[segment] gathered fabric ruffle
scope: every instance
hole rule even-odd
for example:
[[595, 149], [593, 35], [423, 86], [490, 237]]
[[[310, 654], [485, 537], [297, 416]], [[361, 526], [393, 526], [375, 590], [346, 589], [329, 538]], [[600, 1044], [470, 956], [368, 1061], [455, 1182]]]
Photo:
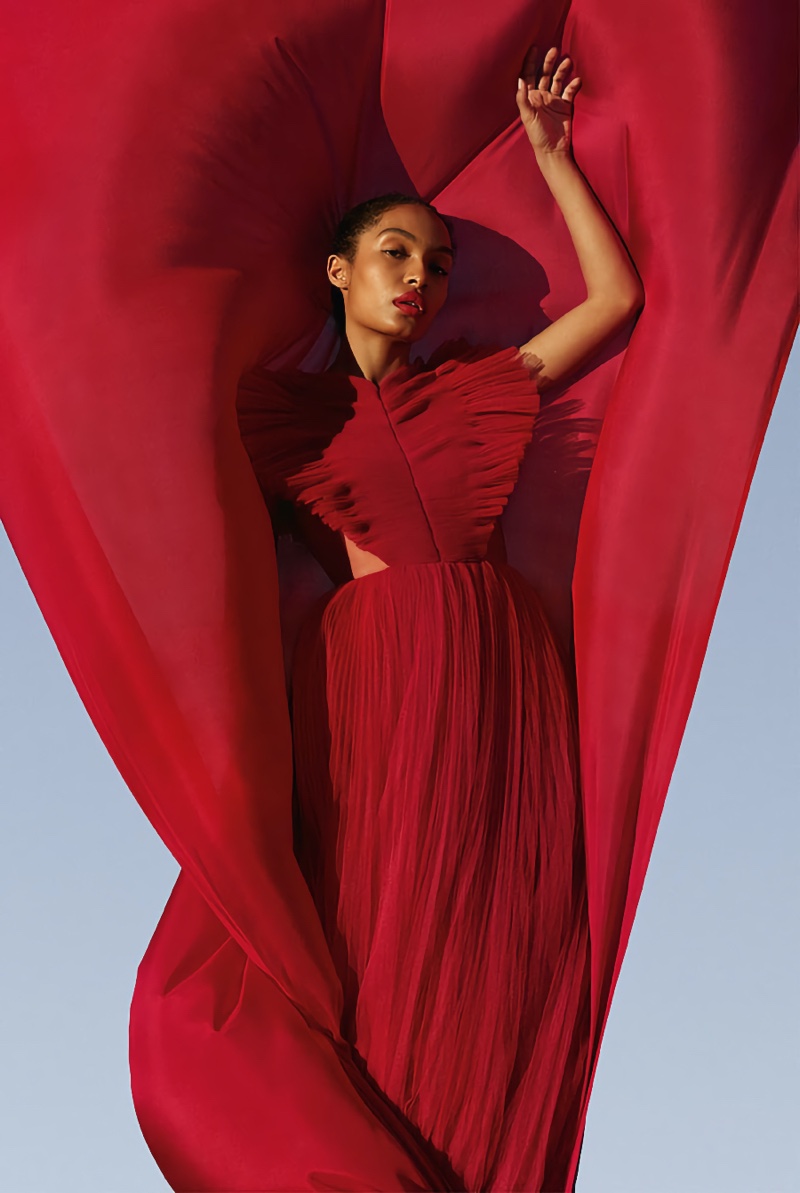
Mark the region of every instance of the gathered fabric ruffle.
[[302, 502], [330, 528], [393, 565], [419, 561], [481, 559], [486, 555], [489, 538], [515, 486], [525, 451], [532, 438], [539, 402], [537, 386], [518, 348], [474, 347], [463, 341], [447, 341], [425, 366], [420, 360], [396, 370], [377, 386], [364, 378], [335, 373], [272, 372], [264, 367], [252, 370], [239, 386], [238, 413], [242, 437], [264, 495]]

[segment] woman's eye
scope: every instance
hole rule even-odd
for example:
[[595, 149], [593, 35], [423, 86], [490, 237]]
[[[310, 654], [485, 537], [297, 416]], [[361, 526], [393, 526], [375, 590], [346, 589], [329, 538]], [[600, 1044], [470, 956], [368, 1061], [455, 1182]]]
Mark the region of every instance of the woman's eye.
[[[403, 258], [408, 257], [409, 254], [403, 249], [397, 248], [393, 248], [389, 249], [384, 249], [383, 252], [396, 258]], [[449, 271], [437, 264], [433, 264], [432, 269], [441, 276], [446, 277], [448, 276]]]

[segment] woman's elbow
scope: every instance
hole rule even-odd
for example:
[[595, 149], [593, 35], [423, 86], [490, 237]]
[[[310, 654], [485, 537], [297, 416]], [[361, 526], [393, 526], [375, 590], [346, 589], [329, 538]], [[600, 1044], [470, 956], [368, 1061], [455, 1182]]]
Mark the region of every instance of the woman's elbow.
[[645, 296], [643, 287], [634, 287], [593, 299], [593, 307], [597, 311], [601, 322], [605, 324], [610, 332], [616, 331], [620, 326], [625, 324], [638, 315], [644, 306], [645, 302]]
[[640, 284], [632, 288], [630, 292], [625, 295], [623, 306], [628, 316], [636, 315], [642, 310], [645, 304], [645, 292], [643, 286]]

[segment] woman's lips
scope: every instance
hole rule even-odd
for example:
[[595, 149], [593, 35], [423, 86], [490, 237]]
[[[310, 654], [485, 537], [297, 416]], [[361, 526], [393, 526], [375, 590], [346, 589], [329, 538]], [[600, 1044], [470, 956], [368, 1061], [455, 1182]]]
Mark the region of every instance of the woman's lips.
[[414, 317], [419, 317], [423, 315], [424, 311], [421, 307], [411, 300], [404, 298], [394, 300], [393, 304], [404, 314]]

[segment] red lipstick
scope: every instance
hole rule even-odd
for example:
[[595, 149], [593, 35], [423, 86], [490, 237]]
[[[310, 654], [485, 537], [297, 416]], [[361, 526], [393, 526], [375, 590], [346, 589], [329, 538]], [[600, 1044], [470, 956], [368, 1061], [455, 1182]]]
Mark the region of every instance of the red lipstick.
[[422, 296], [416, 289], [405, 293], [393, 300], [393, 304], [405, 314], [415, 317], [419, 317], [425, 313], [425, 304]]

